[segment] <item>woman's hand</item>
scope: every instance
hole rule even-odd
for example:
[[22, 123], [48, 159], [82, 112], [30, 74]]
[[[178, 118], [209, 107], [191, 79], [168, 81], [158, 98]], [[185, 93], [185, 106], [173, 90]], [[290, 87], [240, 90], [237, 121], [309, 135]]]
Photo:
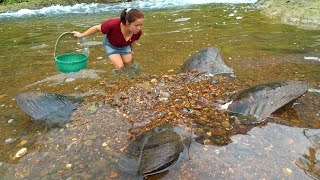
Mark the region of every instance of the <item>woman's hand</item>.
[[74, 37], [78, 38], [82, 38], [83, 37], [82, 33], [75, 31], [71, 32], [73, 33]]

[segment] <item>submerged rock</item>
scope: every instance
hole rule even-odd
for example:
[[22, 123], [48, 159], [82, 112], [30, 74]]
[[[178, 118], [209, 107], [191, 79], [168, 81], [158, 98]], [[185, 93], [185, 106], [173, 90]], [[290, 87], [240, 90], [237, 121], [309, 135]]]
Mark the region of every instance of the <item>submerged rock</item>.
[[199, 74], [209, 75], [226, 74], [232, 76], [234, 76], [234, 71], [224, 63], [219, 49], [217, 48], [210, 47], [201, 50], [190, 58], [182, 65], [181, 70], [183, 72], [189, 72]]
[[142, 134], [126, 148], [126, 150], [119, 159], [118, 164], [122, 170], [133, 175], [147, 176], [160, 173], [166, 171], [176, 163], [183, 153], [185, 147], [189, 146], [191, 142], [191, 134], [184, 131], [179, 127], [175, 126], [167, 125], [163, 125], [163, 126], [155, 128]]
[[298, 98], [306, 92], [309, 88], [308, 83], [301, 81], [283, 81], [281, 82], [277, 82], [264, 84], [252, 87], [237, 94], [233, 99], [233, 100], [223, 106], [223, 109], [227, 109], [231, 112], [247, 116], [244, 123], [257, 123], [261, 122], [270, 115], [281, 107]]
[[59, 124], [67, 120], [69, 120], [72, 113], [74, 111], [79, 107], [81, 100], [70, 96], [66, 96], [58, 94], [53, 93], [41, 92], [24, 92], [26, 93], [21, 93], [16, 96], [16, 100], [21, 109], [34, 119], [32, 121], [41, 122], [47, 125]]

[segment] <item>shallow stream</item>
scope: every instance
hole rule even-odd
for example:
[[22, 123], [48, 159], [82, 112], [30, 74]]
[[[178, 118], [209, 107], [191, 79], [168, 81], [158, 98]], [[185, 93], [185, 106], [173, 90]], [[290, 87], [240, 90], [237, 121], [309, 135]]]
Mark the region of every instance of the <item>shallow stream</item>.
[[[74, 177], [93, 178], [127, 177], [115, 169], [102, 171], [114, 166], [108, 159], [103, 150], [95, 151], [105, 140], [92, 134], [85, 146], [92, 146], [91, 158], [80, 163], [51, 159], [51, 163], [48, 167], [57, 162], [56, 167], [48, 170], [50, 172], [37, 171], [29, 172], [24, 168], [33, 163], [42, 166], [40, 162], [28, 162], [28, 153], [36, 154], [38, 146], [50, 146], [52, 139], [60, 130], [49, 130], [39, 125], [33, 125], [31, 119], [19, 109], [14, 98], [17, 93], [28, 91], [52, 92], [62, 94], [79, 94], [104, 90], [105, 86], [114, 82], [112, 71], [113, 66], [105, 55], [101, 43], [103, 35], [97, 34], [85, 39], [89, 46], [89, 64], [87, 68], [95, 71], [88, 71], [86, 75], [93, 78], [75, 78], [68, 82], [65, 76], [57, 78], [58, 84], [51, 81], [37, 82], [59, 74], [54, 61], [53, 50], [57, 39], [62, 32], [81, 31], [119, 14], [110, 13], [92, 13], [76, 15], [70, 14], [46, 16], [42, 15], [27, 17], [6, 17], [0, 19], [0, 120], [0, 176], [7, 178], [39, 178], [43, 177], [56, 179]], [[320, 38], [319, 31], [298, 29], [292, 26], [283, 25], [260, 15], [259, 11], [250, 4], [205, 4], [161, 9], [145, 10], [145, 19], [142, 36], [135, 46], [134, 60], [141, 65], [141, 77], [152, 75], [163, 75], [169, 72], [179, 73], [179, 68], [187, 58], [199, 50], [210, 46], [218, 47], [226, 64], [235, 70], [236, 78], [243, 84], [257, 84], [279, 80], [301, 80], [309, 82], [312, 89], [320, 89], [320, 62], [312, 60], [320, 57]], [[301, 100], [300, 104], [305, 103], [298, 113], [290, 112], [281, 118], [289, 118], [303, 112], [307, 113], [283, 125], [269, 123], [262, 127], [255, 127], [245, 135], [239, 134], [230, 138], [232, 142], [225, 146], [204, 145], [194, 142], [190, 149], [190, 160], [183, 161], [161, 178], [168, 179], [179, 179], [183, 178], [194, 179], [232, 179], [284, 179], [320, 178], [319, 150], [320, 116], [319, 91], [306, 93], [306, 100]], [[29, 152], [21, 159], [13, 159], [14, 155], [23, 146], [30, 148]], [[129, 84], [123, 83], [124, 89], [128, 89], [133, 83], [143, 81], [137, 77]], [[312, 138], [304, 133], [304, 128], [312, 128]], [[73, 164], [72, 169], [65, 170], [66, 164]], [[56, 136], [63, 139], [69, 133], [64, 133]], [[21, 145], [21, 140], [27, 140], [27, 144]], [[39, 133], [47, 138], [39, 138]], [[59, 47], [64, 48], [62, 43]]]

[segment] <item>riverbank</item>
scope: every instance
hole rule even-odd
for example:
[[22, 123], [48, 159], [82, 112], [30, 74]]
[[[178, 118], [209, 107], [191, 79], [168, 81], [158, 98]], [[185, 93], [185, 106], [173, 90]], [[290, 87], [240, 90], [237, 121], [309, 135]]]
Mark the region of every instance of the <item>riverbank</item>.
[[72, 5], [80, 3], [108, 3], [127, 2], [132, 0], [66, 0], [44, 0], [46, 1], [40, 0], [30, 0], [27, 2], [16, 3], [8, 4], [3, 4], [5, 3], [0, 4], [0, 13], [11, 11], [17, 11], [21, 9], [39, 9], [44, 7], [48, 7], [54, 5], [64, 5], [64, 6], [68, 5]]
[[275, 19], [282, 23], [296, 26], [300, 28], [312, 30], [320, 30], [320, 0], [307, 0], [303, 1], [299, 0], [289, 0], [285, 1], [281, 0], [258, 0], [256, 6], [260, 9], [262, 14], [273, 19]]

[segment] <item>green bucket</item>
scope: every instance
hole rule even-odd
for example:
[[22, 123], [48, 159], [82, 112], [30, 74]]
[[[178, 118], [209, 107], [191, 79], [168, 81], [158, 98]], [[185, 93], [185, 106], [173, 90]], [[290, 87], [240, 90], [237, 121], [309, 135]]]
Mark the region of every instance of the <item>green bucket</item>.
[[57, 41], [55, 46], [54, 55], [56, 63], [56, 65], [59, 71], [63, 73], [77, 72], [81, 70], [86, 68], [88, 64], [88, 53], [81, 53], [71, 52], [63, 53], [56, 55], [56, 47], [60, 38], [64, 35], [67, 34], [72, 34], [74, 33], [67, 32], [62, 34], [61, 34]]
[[69, 53], [65, 53], [63, 54], [57, 55], [55, 58], [57, 67], [59, 71], [64, 73], [75, 72], [79, 71], [87, 67], [88, 61], [88, 56], [87, 54]]

